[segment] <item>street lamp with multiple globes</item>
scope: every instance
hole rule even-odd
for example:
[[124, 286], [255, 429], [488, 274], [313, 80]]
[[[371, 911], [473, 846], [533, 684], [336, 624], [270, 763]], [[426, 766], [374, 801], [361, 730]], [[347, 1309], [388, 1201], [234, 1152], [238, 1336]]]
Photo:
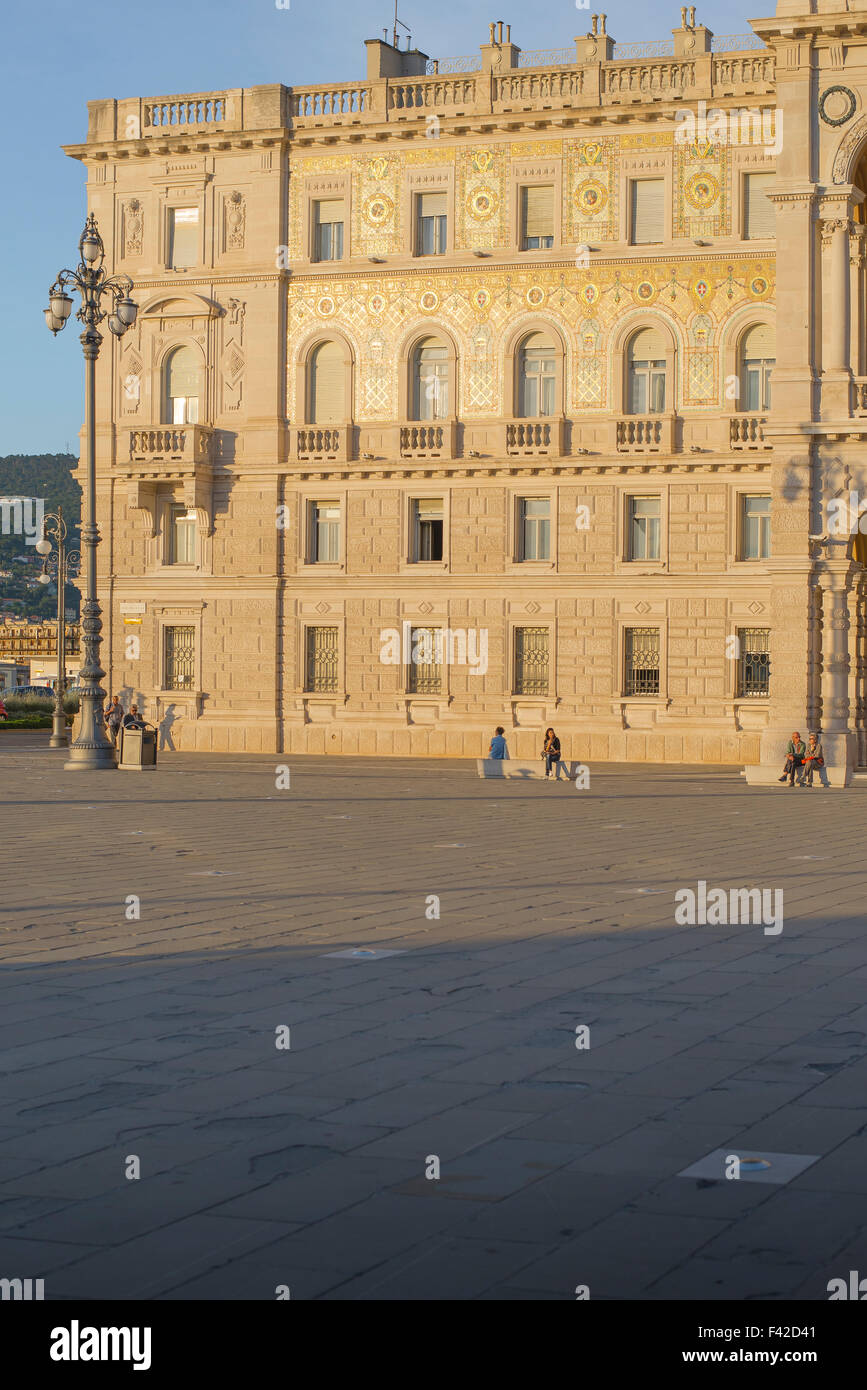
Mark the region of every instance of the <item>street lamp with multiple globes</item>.
[[[66, 624], [65, 593], [66, 583], [78, 575], [81, 561], [80, 552], [66, 550], [67, 526], [63, 516], [62, 507], [58, 506], [57, 512], [46, 514], [43, 521], [43, 534], [35, 549], [44, 558], [39, 583], [48, 584], [54, 576], [57, 583], [58, 668], [52, 733], [49, 743], [50, 748], [68, 748], [69, 744], [63, 701], [66, 690]], [[56, 543], [56, 551], [52, 546], [52, 538]]]
[[[83, 660], [80, 670], [80, 729], [64, 766], [66, 770], [106, 770], [116, 768], [114, 752], [104, 730], [103, 709], [106, 695], [99, 683], [105, 673], [100, 664], [101, 610], [97, 599], [96, 557], [99, 535], [96, 523], [95, 446], [95, 365], [103, 339], [97, 327], [107, 316], [110, 332], [119, 338], [136, 322], [137, 306], [130, 297], [134, 282], [127, 275], [107, 276], [104, 267], [104, 248], [93, 213], [89, 215], [79, 243], [80, 262], [76, 271], [61, 270], [49, 293], [49, 307], [44, 311], [47, 326], [54, 335], [63, 329], [75, 304], [66, 287], [78, 290], [82, 301], [75, 317], [85, 326], [80, 338], [84, 353], [86, 372], [85, 413], [86, 466], [86, 506], [81, 541], [85, 556], [85, 592], [81, 619]], [[102, 307], [104, 297], [112, 299], [112, 310]]]

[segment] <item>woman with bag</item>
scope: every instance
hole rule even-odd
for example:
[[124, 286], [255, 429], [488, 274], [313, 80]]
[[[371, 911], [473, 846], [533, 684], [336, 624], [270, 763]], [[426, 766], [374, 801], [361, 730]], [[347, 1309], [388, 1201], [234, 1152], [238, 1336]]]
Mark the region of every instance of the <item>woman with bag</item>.
[[545, 738], [542, 753], [546, 767], [545, 780], [559, 780], [559, 765], [561, 754], [560, 741], [555, 734], [553, 728], [548, 728], [545, 733]]

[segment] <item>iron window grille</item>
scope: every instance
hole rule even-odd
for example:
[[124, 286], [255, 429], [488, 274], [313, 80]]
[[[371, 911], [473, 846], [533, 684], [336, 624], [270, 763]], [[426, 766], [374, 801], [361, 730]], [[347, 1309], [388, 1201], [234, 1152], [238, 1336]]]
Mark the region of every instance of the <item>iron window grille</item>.
[[193, 626], [170, 626], [165, 629], [164, 642], [164, 673], [165, 677], [164, 690], [186, 691], [194, 689], [195, 671], [195, 634]]
[[660, 630], [656, 628], [627, 628], [625, 635], [625, 692], [626, 696], [658, 695], [660, 691]]
[[407, 673], [407, 689], [410, 694], [429, 695], [442, 694], [443, 629], [421, 628], [412, 628], [411, 633], [411, 644], [410, 661]]
[[335, 693], [338, 689], [338, 628], [334, 626], [326, 627], [311, 627], [306, 630], [306, 672], [305, 689], [311, 693]]
[[769, 629], [757, 628], [738, 629], [738, 696], [742, 698], [763, 698], [769, 695], [770, 676]]
[[515, 694], [528, 696], [548, 694], [549, 684], [549, 629], [539, 627], [522, 627], [515, 630]]

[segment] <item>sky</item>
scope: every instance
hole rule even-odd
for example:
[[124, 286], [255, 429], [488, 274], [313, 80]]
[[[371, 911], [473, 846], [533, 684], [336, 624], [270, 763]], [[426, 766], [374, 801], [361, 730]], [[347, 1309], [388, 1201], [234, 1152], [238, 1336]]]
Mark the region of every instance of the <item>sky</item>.
[[[76, 265], [78, 241], [86, 214], [84, 165], [64, 155], [60, 146], [85, 140], [88, 100], [190, 93], [279, 82], [287, 85], [360, 79], [365, 73], [364, 40], [393, 30], [394, 0], [287, 0], [226, 0], [150, 0], [146, 6], [117, 0], [91, 0], [83, 10], [57, 0], [7, 6], [3, 21], [1, 166], [7, 195], [2, 237], [4, 333], [0, 336], [0, 455], [77, 452], [82, 413], [83, 361], [74, 323], [53, 340], [42, 318], [49, 288], [60, 268]], [[399, 0], [399, 15], [410, 28], [414, 45], [434, 58], [471, 54], [487, 41], [492, 18], [512, 24], [512, 40], [524, 49], [563, 48], [590, 29], [589, 9], [578, 9], [575, 0], [547, 0], [527, 13], [522, 3], [480, 0]], [[666, 38], [680, 22], [680, 3], [662, 6], [628, 0], [607, 6], [607, 32], [620, 42]], [[697, 19], [718, 34], [748, 33], [748, 17], [773, 13], [775, 6], [717, 2], [712, 10], [698, 7]]]

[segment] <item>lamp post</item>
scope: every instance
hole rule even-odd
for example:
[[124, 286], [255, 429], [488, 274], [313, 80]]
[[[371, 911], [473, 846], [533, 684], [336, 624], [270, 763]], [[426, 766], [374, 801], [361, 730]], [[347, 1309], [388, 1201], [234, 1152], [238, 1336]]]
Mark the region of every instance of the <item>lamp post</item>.
[[[105, 252], [94, 215], [90, 214], [79, 242], [80, 261], [77, 270], [62, 270], [51, 288], [45, 318], [48, 327], [56, 337], [68, 320], [75, 302], [66, 287], [77, 290], [82, 300], [75, 317], [85, 326], [80, 338], [84, 353], [86, 373], [85, 408], [86, 472], [86, 505], [81, 537], [85, 558], [85, 590], [81, 621], [83, 658], [80, 670], [80, 701], [81, 717], [79, 735], [70, 748], [65, 770], [106, 770], [116, 768], [114, 752], [104, 730], [103, 709], [106, 695], [99, 682], [105, 673], [100, 664], [102, 618], [96, 591], [96, 550], [100, 539], [96, 523], [95, 436], [95, 366], [103, 338], [97, 327], [107, 316], [110, 332], [119, 338], [136, 320], [137, 306], [130, 297], [134, 282], [126, 275], [107, 277], [103, 264]], [[102, 307], [106, 297], [112, 301], [111, 309]]]
[[[63, 701], [66, 689], [66, 651], [65, 647], [66, 629], [65, 590], [67, 581], [79, 573], [81, 558], [79, 552], [66, 550], [67, 525], [63, 518], [62, 507], [58, 506], [57, 512], [45, 514], [43, 525], [43, 535], [35, 550], [44, 557], [39, 582], [49, 584], [53, 576], [57, 579], [58, 670], [52, 733], [48, 747], [68, 749], [69, 744]], [[51, 539], [56, 542], [56, 550], [52, 549]]]

